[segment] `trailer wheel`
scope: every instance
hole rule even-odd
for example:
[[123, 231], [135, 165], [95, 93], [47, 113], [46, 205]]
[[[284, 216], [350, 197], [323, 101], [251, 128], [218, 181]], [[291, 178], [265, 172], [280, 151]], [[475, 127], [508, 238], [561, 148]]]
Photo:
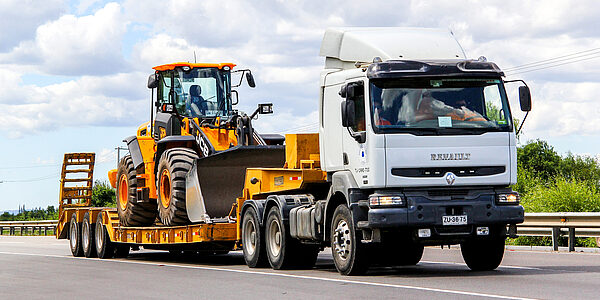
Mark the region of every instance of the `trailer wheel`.
[[94, 237], [95, 230], [94, 229], [95, 224], [91, 223], [91, 219], [89, 211], [84, 215], [84, 219], [82, 225], [82, 246], [83, 252], [85, 257], [89, 258], [96, 257], [97, 253], [95, 248]]
[[370, 263], [367, 246], [361, 243], [362, 237], [362, 232], [355, 230], [351, 213], [349, 209], [344, 205], [340, 205], [334, 210], [331, 226], [330, 236], [331, 244], [332, 254], [336, 268], [341, 275], [357, 275], [364, 274], [368, 269]]
[[112, 258], [114, 255], [114, 244], [110, 240], [108, 232], [105, 228], [102, 222], [102, 215], [98, 215], [97, 220], [95, 226], [95, 245], [98, 258], [105, 259]]
[[71, 218], [69, 231], [70, 247], [73, 256], [78, 257], [83, 256], [83, 252], [81, 242], [82, 238], [81, 229], [81, 223], [78, 223], [77, 220], [76, 213], [74, 213]]
[[120, 223], [125, 226], [148, 226], [153, 224], [156, 217], [156, 203], [152, 201], [146, 202], [137, 202], [137, 173], [135, 169], [130, 155], [127, 155], [120, 161], [117, 174], [117, 189], [116, 193], [117, 197], [117, 207]]
[[156, 186], [157, 186], [159, 216], [163, 224], [169, 226], [190, 224], [186, 209], [186, 175], [192, 167], [194, 160], [198, 159], [197, 155], [193, 150], [185, 148], [173, 148], [165, 151], [161, 156], [159, 161]]
[[491, 239], [473, 240], [461, 243], [461, 251], [464, 261], [471, 270], [476, 271], [488, 271], [496, 269], [502, 261], [505, 248], [505, 237], [497, 237]]
[[268, 265], [265, 249], [265, 241], [263, 237], [263, 232], [260, 227], [258, 216], [254, 208], [250, 208], [244, 212], [242, 219], [242, 240], [244, 259], [247, 265], [251, 268], [264, 267]]

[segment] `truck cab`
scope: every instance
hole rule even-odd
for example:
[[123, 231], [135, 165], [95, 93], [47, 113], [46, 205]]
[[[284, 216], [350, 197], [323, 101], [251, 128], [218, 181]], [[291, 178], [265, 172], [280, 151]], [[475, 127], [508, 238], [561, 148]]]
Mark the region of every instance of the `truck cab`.
[[[325, 57], [325, 68], [321, 74], [319, 109], [319, 137], [321, 165], [331, 183], [330, 202], [337, 195], [344, 199], [351, 213], [357, 247], [361, 247], [361, 242], [383, 245], [401, 244], [418, 245], [408, 256], [421, 256], [423, 245], [462, 244], [463, 254], [495, 247], [496, 256], [481, 258], [480, 254], [467, 254], [466, 262], [475, 269], [496, 268], [502, 258], [507, 227], [523, 221], [524, 213], [518, 194], [509, 188], [517, 179], [515, 127], [504, 84], [503, 73], [497, 65], [482, 58], [470, 61], [452, 34], [444, 30], [405, 28], [343, 28], [327, 30], [321, 48], [321, 55]], [[335, 224], [335, 213], [331, 213], [332, 224], [329, 235], [335, 250], [335, 240], [344, 241], [349, 238], [335, 232], [346, 229]], [[529, 90], [524, 86], [521, 95], [525, 111], [530, 108]], [[337, 258], [334, 250], [334, 259], [354, 259], [343, 255]], [[338, 245], [340, 254], [346, 251], [342, 245]]]

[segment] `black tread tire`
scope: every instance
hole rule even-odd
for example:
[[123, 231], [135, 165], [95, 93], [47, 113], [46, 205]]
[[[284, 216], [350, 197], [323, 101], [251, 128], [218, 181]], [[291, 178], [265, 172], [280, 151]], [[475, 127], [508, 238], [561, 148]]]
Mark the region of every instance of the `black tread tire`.
[[[192, 167], [194, 161], [198, 159], [198, 155], [192, 150], [187, 148], [173, 148], [167, 150], [161, 155], [158, 166], [156, 177], [158, 212], [159, 217], [164, 225], [169, 226], [190, 224], [186, 209], [186, 175]], [[161, 193], [162, 188], [160, 182], [163, 170], [168, 170], [170, 177], [169, 193], [170, 199], [168, 206], [163, 205]]]
[[[155, 201], [143, 202], [137, 202], [137, 173], [135, 169], [130, 154], [121, 159], [117, 173], [117, 183], [116, 198], [118, 215], [119, 215], [120, 224], [124, 226], [148, 226], [154, 223], [156, 216], [157, 205]], [[123, 175], [126, 175], [128, 189], [126, 207], [121, 206], [120, 180]]]
[[83, 256], [83, 251], [81, 243], [82, 238], [81, 231], [81, 223], [77, 222], [76, 212], [74, 213], [70, 221], [69, 230], [69, 238], [70, 242], [69, 244], [71, 252], [74, 257], [79, 257]]
[[[295, 242], [291, 237], [283, 221], [278, 207], [274, 206], [270, 208], [265, 225], [265, 245], [268, 261], [272, 268], [277, 270], [284, 269], [289, 269], [295, 266], [297, 254], [294, 250]], [[279, 249], [275, 248], [276, 240], [272, 240], [272, 236], [278, 232], [274, 230], [279, 230], [280, 240]]]
[[[330, 233], [331, 248], [335, 266], [339, 273], [343, 275], [362, 275], [367, 271], [371, 263], [368, 246], [362, 243], [362, 232], [355, 229], [352, 216], [350, 210], [344, 205], [339, 205], [335, 210], [333, 214]], [[335, 230], [342, 221], [346, 223], [349, 231], [347, 234], [350, 238], [350, 247], [346, 259], [336, 252], [335, 245], [337, 237]]]
[[473, 240], [461, 243], [461, 252], [464, 260], [468, 267], [473, 271], [488, 271], [496, 269], [501, 263], [503, 258], [505, 247], [505, 237], [496, 237], [496, 238], [476, 240]]
[[[242, 219], [242, 242], [244, 259], [249, 268], [259, 268], [268, 266], [268, 261], [266, 253], [266, 249], [264, 235], [264, 230], [260, 226], [258, 215], [254, 208], [249, 208], [244, 213]], [[252, 229], [247, 226], [252, 226], [255, 233], [254, 253], [249, 253], [249, 247], [246, 247], [249, 243], [248, 239], [250, 238], [246, 232], [246, 231]]]
[[82, 249], [85, 257], [90, 258], [96, 257], [97, 255], [95, 244], [95, 223], [91, 223], [91, 217], [89, 211], [84, 215], [84, 219], [82, 225]]
[[115, 243], [114, 257], [117, 258], [127, 258], [130, 252], [130, 248], [131, 248], [129, 244], [123, 244], [117, 243], [116, 245]]
[[102, 216], [103, 215], [99, 214], [96, 221], [95, 230], [95, 244], [97, 256], [102, 259], [108, 259], [114, 257], [114, 243], [110, 241], [110, 238], [108, 232], [102, 222]]

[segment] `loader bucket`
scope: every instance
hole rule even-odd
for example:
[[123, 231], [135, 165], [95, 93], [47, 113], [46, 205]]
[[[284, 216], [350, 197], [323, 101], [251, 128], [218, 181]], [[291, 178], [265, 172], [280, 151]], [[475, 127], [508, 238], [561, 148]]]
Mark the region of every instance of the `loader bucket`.
[[241, 197], [245, 179], [246, 169], [259, 167], [264, 168], [282, 168], [285, 162], [285, 146], [238, 146], [207, 157], [197, 159], [186, 177], [186, 206], [188, 217], [192, 222], [208, 222], [212, 219], [217, 218], [227, 217], [236, 198]]

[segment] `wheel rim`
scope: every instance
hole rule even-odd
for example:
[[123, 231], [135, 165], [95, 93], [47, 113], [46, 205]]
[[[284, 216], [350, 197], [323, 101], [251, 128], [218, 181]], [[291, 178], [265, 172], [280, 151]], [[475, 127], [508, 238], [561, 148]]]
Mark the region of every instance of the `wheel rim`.
[[249, 255], [254, 255], [254, 254], [256, 250], [257, 242], [257, 238], [256, 227], [254, 226], [254, 222], [251, 220], [246, 223], [246, 225], [243, 236], [244, 241], [243, 246], [246, 251]]
[[[103, 231], [102, 233], [103, 228], [101, 224], [97, 223], [96, 225], [95, 234], [96, 245], [100, 248], [104, 247], [103, 246]], [[98, 217], [101, 218], [100, 214]]]
[[77, 241], [76, 242], [77, 236], [77, 231], [76, 224], [75, 222], [71, 222], [70, 229], [70, 245], [73, 250], [74, 248], [75, 250]]
[[340, 220], [337, 225], [334, 231], [333, 241], [334, 247], [334, 251], [340, 259], [345, 260], [349, 259], [350, 252], [352, 249], [352, 242], [350, 234], [350, 229], [347, 222], [344, 220]]
[[82, 245], [83, 249], [88, 249], [89, 245], [89, 226], [88, 222], [84, 222], [82, 226]]
[[269, 250], [272, 256], [275, 257], [279, 256], [281, 250], [282, 234], [279, 222], [276, 221], [278, 220], [272, 220], [270, 224], [269, 225]]
[[119, 180], [119, 186], [118, 184], [119, 192], [119, 203], [121, 210], [125, 211], [127, 207], [128, 197], [128, 187], [127, 176], [124, 174], [122, 174]]
[[168, 170], [164, 169], [161, 174], [160, 178], [159, 189], [160, 187], [161, 205], [165, 208], [169, 208], [171, 200], [171, 183], [170, 174]]

